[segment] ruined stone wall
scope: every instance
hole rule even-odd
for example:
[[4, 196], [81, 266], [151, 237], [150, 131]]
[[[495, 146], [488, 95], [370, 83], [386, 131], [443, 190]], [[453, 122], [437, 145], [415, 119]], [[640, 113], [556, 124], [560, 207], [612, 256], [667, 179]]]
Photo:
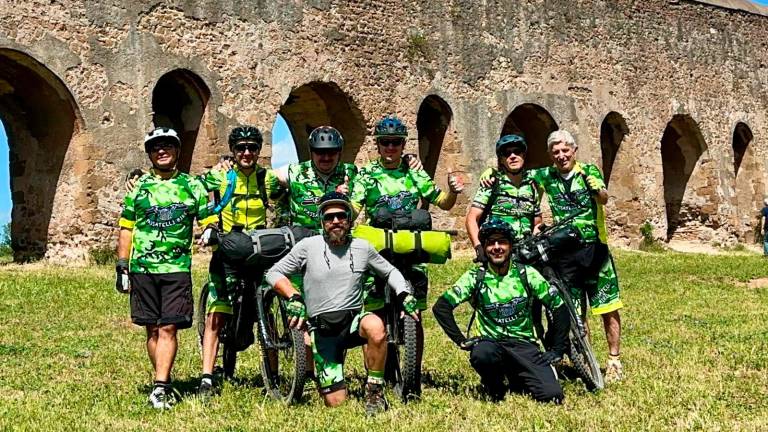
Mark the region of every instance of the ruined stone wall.
[[[412, 129], [408, 149], [419, 151], [417, 116], [426, 96], [438, 96], [450, 109], [449, 121], [436, 168], [438, 183], [444, 185], [447, 171], [466, 171], [470, 188], [449, 216], [435, 209], [441, 227], [459, 229], [479, 172], [494, 161], [492, 146], [511, 112], [521, 104], [531, 104], [578, 138], [580, 158], [602, 166], [601, 123], [613, 111], [627, 123], [611, 171], [609, 217], [612, 241], [632, 244], [639, 238], [638, 225], [651, 220], [658, 236], [724, 242], [747, 237], [765, 189], [767, 51], [768, 17], [694, 1], [601, 1], [546, 0], [477, 2], [458, 0], [413, 2], [386, 0], [277, 2], [257, 1], [160, 1], [26, 0], [0, 3], [0, 115], [9, 133], [12, 160], [18, 166], [39, 166], [46, 190], [28, 170], [12, 169], [14, 243], [20, 248], [32, 247], [53, 258], [83, 258], [94, 244], [114, 242], [122, 179], [134, 167], [146, 165], [141, 137], [160, 117], [152, 101], [158, 80], [170, 71], [198, 92], [203, 117], [177, 120], [189, 126], [193, 150], [190, 166], [193, 173], [212, 163], [226, 147], [226, 133], [236, 123], [251, 123], [269, 132], [278, 111], [284, 114], [300, 146], [310, 126], [322, 120], [338, 124], [352, 138], [344, 159], [365, 162], [376, 155], [372, 140], [367, 134], [381, 114], [398, 113]], [[733, 146], [734, 129], [741, 121], [752, 134], [736, 176]], [[46, 82], [31, 104], [25, 86], [36, 79]], [[45, 155], [61, 153], [60, 163], [46, 162]], [[41, 107], [50, 101], [64, 107], [48, 112]], [[37, 79], [21, 77], [36, 68], [43, 68]], [[665, 188], [665, 171], [668, 183], [689, 176], [688, 181]], [[662, 154], [678, 152], [665, 167]], [[50, 202], [48, 211], [38, 210], [40, 200]], [[673, 212], [674, 226], [668, 230], [669, 208]], [[30, 223], [38, 234], [28, 239]], [[45, 117], [58, 127], [48, 128]]]

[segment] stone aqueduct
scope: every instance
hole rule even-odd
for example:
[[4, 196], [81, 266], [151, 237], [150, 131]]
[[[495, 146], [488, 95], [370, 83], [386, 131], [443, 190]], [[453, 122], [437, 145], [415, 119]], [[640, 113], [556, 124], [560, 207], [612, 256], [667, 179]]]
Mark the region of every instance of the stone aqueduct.
[[[580, 158], [599, 164], [609, 180], [611, 241], [632, 245], [638, 242], [638, 227], [648, 219], [659, 237], [725, 242], [749, 238], [765, 187], [768, 85], [768, 21], [764, 10], [745, 1], [627, 0], [538, 0], [514, 1], [427, 0], [420, 2], [393, 0], [314, 0], [283, 2], [232, 0], [123, 1], [117, 0], [28, 0], [3, 2], [0, 8], [0, 116], [9, 136], [13, 209], [12, 236], [17, 258], [83, 259], [91, 246], [113, 243], [124, 175], [134, 167], [147, 165], [140, 140], [151, 125], [171, 125], [183, 132], [183, 168], [195, 172], [212, 163], [225, 148], [228, 129], [237, 123], [251, 123], [268, 132], [278, 112], [286, 118], [303, 159], [308, 131], [320, 124], [336, 125], [348, 140], [343, 159], [363, 162], [373, 157], [372, 124], [384, 113], [398, 113], [412, 127], [408, 143], [443, 184], [446, 171], [466, 171], [474, 192], [477, 174], [494, 159], [492, 144], [503, 132], [522, 131], [531, 143], [530, 166], [548, 165], [544, 139], [550, 131], [563, 127], [573, 132], [580, 144]], [[467, 196], [450, 215], [439, 215], [442, 227], [461, 227]], [[268, 163], [269, 146], [262, 154]]]

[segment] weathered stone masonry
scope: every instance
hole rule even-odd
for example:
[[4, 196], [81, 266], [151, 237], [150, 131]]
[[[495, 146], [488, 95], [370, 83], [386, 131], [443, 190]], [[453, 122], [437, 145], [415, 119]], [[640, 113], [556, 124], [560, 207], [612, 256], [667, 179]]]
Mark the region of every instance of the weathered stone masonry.
[[[614, 242], [637, 243], [639, 224], [651, 220], [659, 237], [725, 242], [748, 238], [765, 191], [768, 22], [763, 9], [739, 0], [706, 2], [649, 0], [589, 1], [560, 0], [479, 2], [458, 0], [411, 2], [388, 0], [275, 2], [227, 0], [181, 1], [4, 1], [0, 6], [0, 116], [8, 132], [11, 151], [11, 184], [14, 203], [12, 233], [17, 257], [85, 258], [89, 247], [114, 242], [123, 176], [134, 167], [147, 165], [140, 139], [153, 124], [174, 126], [182, 132], [185, 152], [181, 164], [196, 173], [226, 149], [226, 132], [237, 123], [253, 123], [268, 132], [278, 111], [287, 119], [302, 158], [307, 156], [303, 143], [312, 127], [330, 122], [348, 138], [344, 159], [365, 162], [375, 151], [369, 132], [382, 113], [398, 113], [411, 127], [410, 145], [444, 186], [447, 171], [466, 171], [474, 192], [477, 173], [494, 160], [492, 145], [502, 132], [521, 131], [530, 139], [530, 166], [548, 165], [543, 140], [552, 129], [567, 128], [578, 138], [581, 158], [599, 164], [609, 178], [611, 235]], [[462, 228], [468, 193], [449, 216], [436, 211], [441, 227]]]

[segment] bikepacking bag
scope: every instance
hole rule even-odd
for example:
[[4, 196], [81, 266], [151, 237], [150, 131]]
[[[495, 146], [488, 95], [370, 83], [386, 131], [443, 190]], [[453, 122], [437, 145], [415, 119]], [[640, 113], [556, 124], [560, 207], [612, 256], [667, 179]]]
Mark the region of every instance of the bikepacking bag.
[[432, 227], [431, 215], [427, 210], [421, 209], [416, 209], [410, 212], [406, 212], [399, 210], [394, 212], [385, 208], [381, 208], [373, 214], [371, 218], [370, 225], [379, 228], [392, 229], [396, 230], [431, 231]]
[[413, 263], [423, 263], [444, 264], [451, 256], [450, 237], [448, 233], [432, 231], [419, 231], [399, 230], [395, 231], [373, 227], [368, 225], [357, 225], [352, 232], [353, 237], [360, 238], [366, 240], [379, 252], [386, 250], [398, 255], [409, 255]]
[[245, 233], [237, 231], [233, 231], [225, 235], [220, 241], [220, 249], [229, 263], [253, 266], [262, 269], [267, 269], [288, 253], [295, 243], [303, 239], [317, 234], [317, 232], [303, 227], [279, 227], [281, 228], [258, 229]]

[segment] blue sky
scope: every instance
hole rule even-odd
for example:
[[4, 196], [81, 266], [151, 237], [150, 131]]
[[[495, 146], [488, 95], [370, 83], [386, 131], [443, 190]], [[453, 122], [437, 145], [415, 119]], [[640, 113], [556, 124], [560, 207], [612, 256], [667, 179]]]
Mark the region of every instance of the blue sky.
[[289, 163], [298, 161], [296, 150], [292, 136], [285, 121], [282, 116], [278, 114], [272, 129], [272, 157], [271, 162], [273, 168], [279, 168]]
[[4, 125], [0, 121], [0, 224], [4, 224], [10, 221], [11, 203], [9, 173], [9, 153], [6, 135]]
[[753, 0], [753, 3], [756, 3], [762, 5], [768, 5], [768, 0]]

